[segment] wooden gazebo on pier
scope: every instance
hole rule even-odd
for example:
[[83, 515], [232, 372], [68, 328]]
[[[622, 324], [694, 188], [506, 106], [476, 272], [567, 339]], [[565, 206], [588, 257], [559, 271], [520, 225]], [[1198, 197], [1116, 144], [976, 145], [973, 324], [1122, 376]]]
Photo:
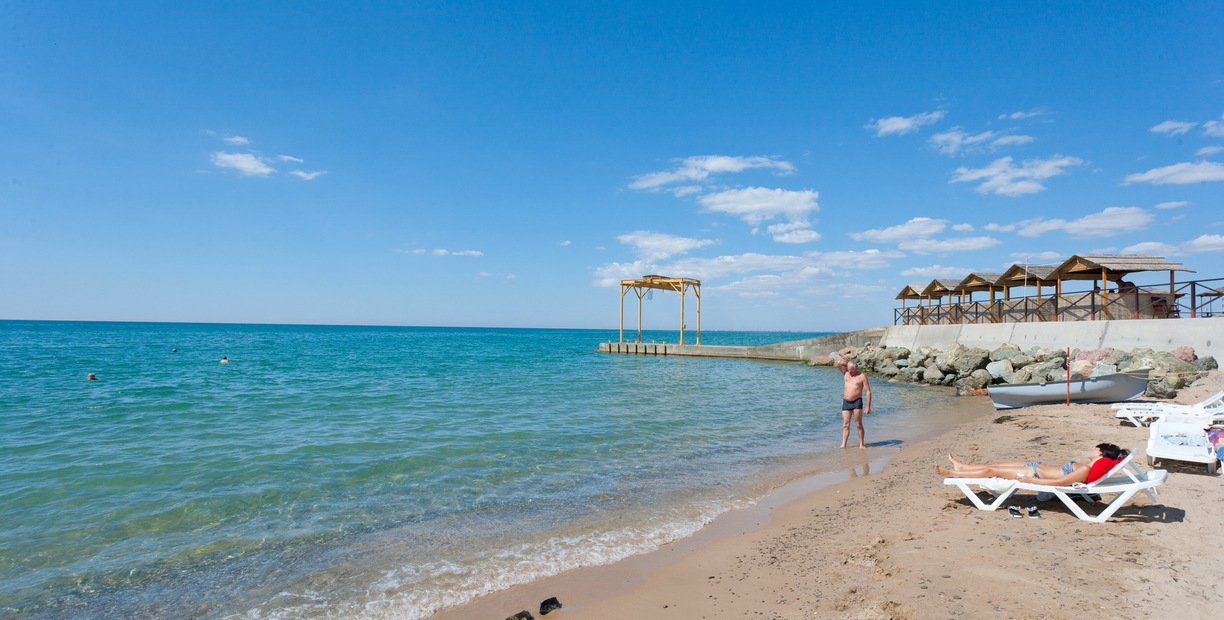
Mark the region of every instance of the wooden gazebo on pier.
[[633, 289], [638, 299], [637, 328], [637, 343], [642, 341], [642, 299], [652, 289], [674, 291], [680, 294], [680, 305], [679, 344], [684, 345], [685, 319], [685, 297], [688, 291], [692, 290], [697, 300], [696, 319], [696, 344], [700, 346], [701, 326], [701, 310], [700, 279], [668, 277], [657, 275], [646, 275], [639, 279], [621, 280], [620, 305], [620, 342], [624, 342], [624, 327], [623, 312], [624, 298], [627, 292]]

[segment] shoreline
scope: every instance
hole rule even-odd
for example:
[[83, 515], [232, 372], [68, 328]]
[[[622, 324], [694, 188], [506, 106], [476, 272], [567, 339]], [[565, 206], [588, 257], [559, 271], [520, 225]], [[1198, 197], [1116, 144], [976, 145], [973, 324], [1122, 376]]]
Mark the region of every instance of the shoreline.
[[[1036, 502], [1032, 494], [1017, 494], [1008, 505], [1039, 505], [1042, 518], [1011, 519], [1005, 510], [979, 511], [931, 470], [949, 451], [966, 461], [1085, 459], [1095, 443], [1110, 442], [1132, 450], [1143, 470], [1147, 430], [1119, 423], [1108, 403], [1039, 406], [983, 415], [930, 438], [904, 444], [879, 471], [869, 464], [870, 475], [847, 479], [848, 473], [816, 474], [777, 488], [755, 506], [721, 516], [696, 534], [653, 552], [608, 565], [579, 569], [498, 592], [429, 617], [435, 620], [476, 617], [503, 618], [528, 609], [537, 619], [540, 601], [556, 596], [565, 607], [546, 616], [558, 619], [804, 617], [910, 618], [943, 617], [1076, 618], [1086, 609], [1122, 617], [1209, 617], [1224, 597], [1224, 586], [1217, 585], [1215, 550], [1224, 544], [1215, 515], [1224, 514], [1224, 494], [1219, 493], [1219, 480], [1195, 464], [1170, 461], [1159, 465], [1171, 473], [1155, 504], [1139, 493], [1104, 524], [1081, 522], [1056, 500]], [[1224, 388], [1224, 375], [1214, 370], [1207, 379], [1183, 390], [1175, 402], [1193, 402]]]

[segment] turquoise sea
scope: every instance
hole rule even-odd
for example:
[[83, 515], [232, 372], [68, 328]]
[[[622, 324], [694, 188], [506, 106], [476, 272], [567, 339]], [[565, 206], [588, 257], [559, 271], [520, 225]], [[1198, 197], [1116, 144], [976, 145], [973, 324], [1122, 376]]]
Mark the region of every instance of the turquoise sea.
[[[0, 321], [0, 618], [190, 617], [195, 618], [418, 618], [479, 595], [580, 566], [608, 563], [689, 535], [720, 513], [752, 503], [770, 489], [808, 473], [845, 467], [848, 452], [834, 448], [840, 439], [840, 374], [796, 363], [600, 354], [594, 347], [617, 336], [616, 330], [572, 330], [53, 322]], [[878, 456], [945, 423], [957, 408], [950, 391], [874, 382], [877, 413], [867, 418], [871, 454]], [[819, 335], [769, 332], [703, 332], [704, 344], [767, 344]], [[674, 340], [675, 332], [649, 332], [644, 339]]]

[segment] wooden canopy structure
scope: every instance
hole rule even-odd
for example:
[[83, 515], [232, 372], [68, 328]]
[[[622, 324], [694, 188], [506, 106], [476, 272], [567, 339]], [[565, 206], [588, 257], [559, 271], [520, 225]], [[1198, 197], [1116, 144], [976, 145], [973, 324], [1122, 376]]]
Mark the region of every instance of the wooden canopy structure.
[[1003, 273], [981, 272], [974, 272], [962, 279], [954, 289], [968, 295], [971, 300], [972, 293], [976, 291], [988, 291], [990, 294], [990, 301], [994, 302], [996, 290], [1004, 290], [999, 283], [1004, 275]]
[[1077, 254], [1072, 256], [1056, 268], [1052, 276], [1057, 280], [1061, 293], [1061, 282], [1067, 280], [1099, 280], [1100, 290], [1107, 290], [1110, 281], [1122, 282], [1122, 278], [1131, 273], [1153, 271], [1168, 271], [1170, 279], [1170, 294], [1173, 290], [1174, 274], [1178, 271], [1194, 272], [1180, 264], [1171, 262], [1161, 257], [1146, 255], [1111, 255]]
[[910, 299], [921, 300], [924, 298], [922, 292], [925, 285], [920, 283], [912, 283], [907, 285], [899, 292], [895, 298], [903, 301], [903, 306], [904, 308], [905, 301]]
[[1046, 285], [1057, 285], [1057, 279], [1052, 275], [1059, 265], [1035, 265], [1013, 264], [996, 283], [1004, 288], [1005, 298], [1010, 298], [1010, 288], [1035, 286], [1037, 290], [1037, 297], [1041, 298], [1041, 286]]
[[959, 280], [949, 279], [934, 279], [924, 287], [921, 292], [923, 296], [929, 300], [952, 296], [962, 294], [956, 290], [960, 282]]
[[700, 346], [701, 326], [701, 309], [700, 280], [689, 278], [679, 278], [656, 275], [646, 275], [639, 279], [621, 280], [620, 305], [620, 342], [624, 342], [624, 325], [623, 314], [624, 297], [630, 290], [634, 291], [638, 299], [637, 328], [637, 343], [642, 341], [642, 298], [653, 289], [674, 291], [680, 294], [679, 344], [684, 344], [685, 320], [685, 297], [688, 291], [692, 290], [697, 300], [696, 319], [696, 344]]

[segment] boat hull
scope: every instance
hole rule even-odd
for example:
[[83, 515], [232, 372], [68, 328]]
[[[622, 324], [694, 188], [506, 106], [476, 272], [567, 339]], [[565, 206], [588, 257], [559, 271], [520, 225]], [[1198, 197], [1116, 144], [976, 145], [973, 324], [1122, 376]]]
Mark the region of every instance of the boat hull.
[[[1070, 401], [1085, 403], [1117, 402], [1129, 400], [1142, 396], [1146, 391], [1148, 380], [1148, 370], [1139, 370], [1070, 381]], [[988, 386], [987, 390], [997, 410], [1045, 404], [1065, 403], [1068, 399], [1068, 382], [1052, 382]]]

